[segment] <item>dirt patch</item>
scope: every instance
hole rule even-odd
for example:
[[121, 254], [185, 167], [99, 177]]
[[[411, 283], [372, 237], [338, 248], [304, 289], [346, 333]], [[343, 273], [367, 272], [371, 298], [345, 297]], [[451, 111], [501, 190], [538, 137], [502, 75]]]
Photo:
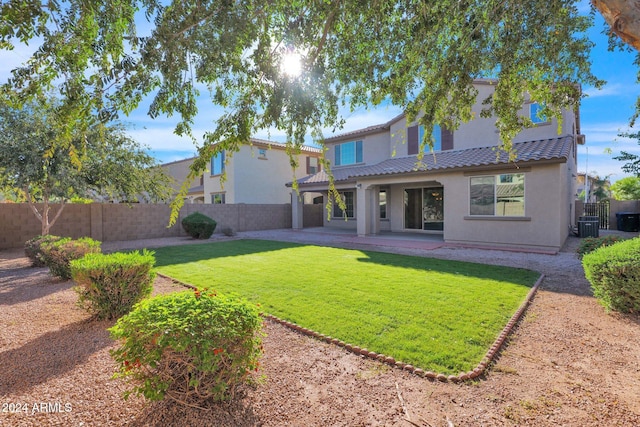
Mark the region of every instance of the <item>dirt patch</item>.
[[[205, 410], [179, 407], [169, 402], [148, 403], [138, 397], [123, 401], [124, 382], [111, 379], [115, 366], [108, 353], [114, 346], [105, 329], [114, 323], [89, 321], [88, 314], [76, 307], [72, 283], [51, 278], [46, 269], [31, 269], [20, 251], [0, 251], [0, 426], [74, 425], [195, 426], [365, 426], [446, 426], [449, 422], [457, 426], [599, 426], [604, 425], [623, 426], [640, 425], [640, 321], [637, 317], [607, 314], [592, 297], [581, 268], [573, 253], [574, 239], [563, 252], [554, 256], [460, 249], [438, 249], [426, 255], [529, 268], [547, 275], [542, 287], [490, 369], [477, 381], [457, 384], [426, 380], [308, 337], [266, 321], [265, 354], [261, 362], [264, 383], [244, 390], [232, 403], [212, 406]], [[161, 277], [155, 281], [155, 293], [164, 293], [182, 288]], [[411, 249], [393, 251], [423, 256]]]

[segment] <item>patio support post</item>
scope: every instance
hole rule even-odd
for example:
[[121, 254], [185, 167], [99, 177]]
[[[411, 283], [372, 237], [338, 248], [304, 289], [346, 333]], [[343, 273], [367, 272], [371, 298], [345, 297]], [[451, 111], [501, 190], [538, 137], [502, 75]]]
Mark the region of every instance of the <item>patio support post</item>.
[[356, 207], [357, 211], [356, 215], [357, 221], [357, 232], [358, 236], [365, 236], [371, 234], [372, 214], [372, 191], [370, 187], [365, 187], [360, 184], [356, 185], [357, 191], [357, 200]]
[[378, 235], [380, 231], [380, 193], [379, 188], [380, 187], [376, 186], [371, 188], [371, 219], [370, 217], [371, 223], [370, 232], [374, 235]]
[[303, 229], [303, 223], [304, 199], [302, 193], [298, 194], [295, 190], [291, 192], [292, 221], [292, 229]]

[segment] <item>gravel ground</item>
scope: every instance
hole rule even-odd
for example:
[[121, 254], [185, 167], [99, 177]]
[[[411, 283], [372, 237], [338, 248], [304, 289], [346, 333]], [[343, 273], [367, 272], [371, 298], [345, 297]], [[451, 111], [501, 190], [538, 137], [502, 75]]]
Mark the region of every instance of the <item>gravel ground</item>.
[[[73, 283], [52, 278], [46, 269], [32, 268], [19, 250], [0, 252], [0, 426], [121, 426], [125, 425], [142, 426], [445, 426], [629, 426], [640, 425], [640, 325], [639, 317], [605, 313], [592, 296], [575, 252], [579, 240], [571, 237], [563, 250], [555, 255], [444, 247], [427, 251], [392, 241], [375, 249], [400, 253], [528, 268], [545, 274], [545, 280], [519, 324], [488, 371], [480, 379], [463, 384], [445, 383], [424, 379], [365, 358], [289, 330], [279, 324], [265, 322], [265, 354], [262, 360], [264, 383], [246, 390], [232, 403], [209, 407], [205, 410], [179, 407], [169, 402], [147, 403], [138, 398], [122, 399], [125, 383], [110, 378], [115, 368], [108, 352], [114, 345], [105, 329], [113, 323], [89, 321], [88, 315], [75, 306]], [[345, 246], [370, 250], [374, 247], [356, 239], [347, 245], [335, 243], [340, 237], [282, 230], [274, 232], [244, 233], [236, 238], [263, 238]], [[104, 251], [192, 243], [186, 238], [103, 243]], [[161, 278], [156, 280], [154, 293], [171, 292], [181, 287]]]

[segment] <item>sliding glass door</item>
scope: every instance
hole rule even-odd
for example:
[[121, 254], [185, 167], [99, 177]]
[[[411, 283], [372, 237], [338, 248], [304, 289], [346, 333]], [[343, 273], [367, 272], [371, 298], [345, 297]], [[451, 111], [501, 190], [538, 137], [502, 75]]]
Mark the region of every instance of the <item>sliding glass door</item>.
[[443, 204], [443, 187], [432, 187], [428, 188], [404, 189], [404, 215], [405, 221], [404, 225], [405, 229], [426, 230], [432, 230], [439, 231], [443, 230], [444, 213]]

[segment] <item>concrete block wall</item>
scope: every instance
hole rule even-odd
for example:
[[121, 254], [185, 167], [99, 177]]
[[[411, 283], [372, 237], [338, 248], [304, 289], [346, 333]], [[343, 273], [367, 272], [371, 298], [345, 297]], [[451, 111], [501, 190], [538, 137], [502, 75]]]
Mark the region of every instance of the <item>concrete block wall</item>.
[[[610, 200], [609, 221], [609, 230], [617, 230], [617, 218], [616, 213], [625, 212], [640, 213], [640, 200]], [[584, 203], [578, 199], [575, 203], [575, 216], [574, 220], [576, 224], [580, 216], [582, 215]]]
[[[1, 203], [0, 208], [0, 249], [16, 247], [22, 247], [27, 240], [41, 234], [41, 222], [34, 214], [28, 204]], [[91, 230], [90, 205], [70, 205], [65, 206], [59, 219], [50, 230], [51, 234], [76, 238], [87, 236], [91, 236]], [[51, 205], [49, 213], [50, 222], [54, 218], [60, 205]], [[37, 208], [41, 213], [43, 205], [37, 204]]]
[[[185, 216], [197, 211], [209, 216], [219, 222], [215, 232], [219, 234], [226, 225], [236, 231], [264, 230], [268, 229], [291, 228], [291, 204], [271, 204], [267, 205], [239, 204], [235, 205], [187, 204], [181, 210], [176, 224], [168, 228], [171, 206], [162, 204], [94, 204], [84, 205], [68, 204], [51, 230], [51, 234], [76, 238], [86, 236], [102, 241], [133, 240], [151, 238], [185, 236], [180, 223]], [[0, 203], [0, 249], [24, 247], [24, 242], [41, 233], [41, 224], [32, 212], [28, 204]], [[55, 215], [58, 205], [52, 205], [51, 219]]]

